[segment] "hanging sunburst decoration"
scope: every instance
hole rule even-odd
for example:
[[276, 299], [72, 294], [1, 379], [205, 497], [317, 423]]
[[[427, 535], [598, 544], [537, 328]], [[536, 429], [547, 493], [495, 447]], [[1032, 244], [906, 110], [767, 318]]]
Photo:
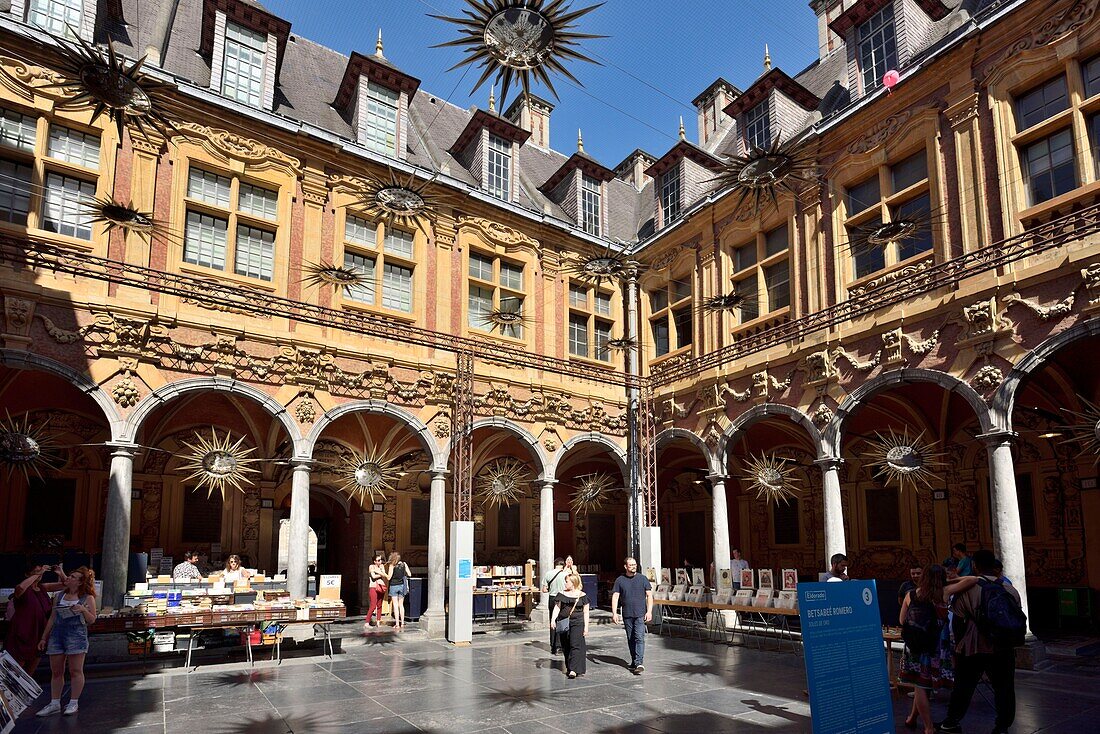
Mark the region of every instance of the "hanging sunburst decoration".
[[599, 347], [599, 352], [600, 356], [618, 352], [629, 352], [638, 348], [638, 340], [628, 337], [609, 339], [603, 342]]
[[383, 176], [367, 175], [360, 180], [361, 198], [351, 205], [371, 218], [384, 223], [389, 227], [395, 225], [406, 228], [416, 227], [427, 236], [426, 222], [435, 222], [443, 206], [452, 203], [451, 197], [438, 187], [428, 190], [434, 179], [418, 180], [412, 173], [405, 179], [393, 169], [388, 169], [388, 175]]
[[717, 183], [719, 189], [729, 188], [741, 193], [735, 207], [739, 210], [746, 201], [751, 202], [755, 212], [759, 213], [765, 204], [770, 203], [778, 208], [778, 199], [781, 194], [786, 193], [796, 196], [803, 186], [814, 182], [817, 177], [817, 168], [814, 158], [805, 151], [799, 138], [783, 142], [778, 135], [772, 145], [766, 148], [753, 148], [744, 155], [734, 157], [727, 161], [723, 171], [711, 180]]
[[598, 286], [606, 282], [611, 283], [617, 282], [627, 267], [628, 257], [607, 247], [604, 251], [592, 257], [572, 261], [563, 268], [564, 273], [571, 279]]
[[393, 491], [403, 473], [401, 466], [397, 461], [381, 452], [373, 451], [364, 455], [354, 452], [344, 456], [338, 472], [343, 482], [340, 489], [356, 500], [364, 507], [373, 502], [383, 500], [387, 491]]
[[182, 457], [186, 460], [179, 467], [180, 472], [191, 472], [183, 481], [199, 480], [194, 490], [206, 489], [209, 497], [215, 491], [220, 491], [224, 500], [227, 488], [243, 492], [245, 486], [253, 483], [252, 475], [260, 472], [251, 465], [261, 460], [249, 457], [257, 448], [243, 448], [245, 435], [235, 441], [229, 431], [220, 437], [216, 428], [211, 427], [209, 440], [199, 432], [195, 433], [194, 442], [180, 441], [190, 451]]
[[107, 234], [116, 228], [127, 234], [135, 233], [147, 241], [153, 239], [181, 239], [177, 237], [172, 237], [167, 225], [149, 213], [140, 211], [131, 203], [124, 204], [108, 196], [85, 201], [83, 204], [91, 222], [104, 224]]
[[697, 310], [707, 313], [717, 313], [732, 312], [744, 307], [747, 302], [746, 298], [735, 290], [727, 294], [714, 296], [705, 299], [697, 306]]
[[599, 7], [602, 3], [574, 10], [567, 0], [466, 0], [468, 8], [463, 11], [464, 17], [431, 16], [462, 27], [458, 39], [438, 44], [434, 47], [462, 47], [466, 56], [450, 69], [470, 65], [484, 70], [471, 91], [475, 91], [495, 75], [495, 83], [501, 86], [501, 105], [505, 103], [510, 87], [518, 80], [525, 95], [529, 95], [532, 80], [542, 83], [556, 99], [557, 95], [550, 74], [561, 74], [577, 84], [581, 84], [563, 64], [569, 60], [597, 63], [577, 49], [581, 40], [605, 37], [599, 35], [579, 33], [574, 30], [576, 21]]
[[883, 250], [891, 243], [902, 245], [930, 237], [933, 222], [937, 219], [937, 215], [930, 210], [922, 210], [895, 214], [890, 222], [883, 222], [876, 220], [848, 229], [848, 247], [854, 256], [877, 250]]
[[1079, 443], [1083, 451], [1096, 454], [1096, 459], [1094, 463], [1100, 463], [1100, 406], [1079, 395], [1079, 400], [1086, 408], [1082, 411], [1075, 411], [1064, 408], [1062, 410], [1074, 418], [1076, 423], [1059, 428], [1072, 436], [1060, 443]]
[[14, 419], [5, 411], [6, 419], [0, 426], [0, 463], [8, 465], [8, 477], [16, 469], [22, 471], [25, 479], [29, 480], [31, 471], [41, 479], [41, 470], [57, 468], [60, 462], [56, 454], [58, 448], [52, 435], [48, 430], [48, 419], [38, 424], [31, 423], [29, 413]]
[[794, 467], [785, 459], [766, 454], [758, 457], [749, 457], [746, 465], [747, 473], [745, 477], [751, 488], [755, 490], [757, 498], [771, 504], [788, 503], [798, 495], [794, 484], [800, 481], [795, 475]]
[[477, 493], [485, 505], [494, 508], [502, 506], [510, 506], [522, 496], [523, 492], [522, 486], [526, 481], [528, 470], [523, 463], [513, 457], [505, 457], [496, 460], [487, 465], [477, 477]]
[[166, 113], [171, 85], [153, 79], [141, 71], [147, 57], [128, 64], [126, 59], [115, 52], [110, 40], [105, 51], [90, 44], [70, 27], [71, 35], [75, 40], [53, 36], [60, 49], [60, 60], [57, 71], [64, 77], [63, 81], [47, 85], [41, 88], [55, 88], [74, 96], [57, 104], [57, 109], [73, 109], [89, 106], [93, 106], [92, 123], [103, 113], [115, 122], [121, 139], [125, 125], [132, 124], [146, 138], [148, 126], [167, 138], [178, 130]]
[[307, 262], [303, 264], [303, 270], [304, 276], [301, 282], [314, 287], [332, 286], [335, 291], [345, 288], [369, 285], [371, 281], [363, 270], [357, 267], [349, 266], [340, 266], [324, 261], [317, 263]]
[[601, 507], [615, 487], [615, 479], [609, 474], [605, 472], [598, 472], [580, 478], [579, 486], [571, 499], [571, 506], [574, 512], [579, 515], [584, 515], [597, 510]]
[[922, 486], [931, 489], [930, 480], [934, 478], [937, 470], [945, 464], [940, 459], [943, 455], [932, 450], [934, 445], [923, 440], [923, 432], [911, 438], [906, 427], [901, 434], [895, 433], [892, 428], [887, 436], [876, 432], [877, 440], [870, 443], [865, 455], [870, 461], [870, 465], [877, 468], [874, 477], [883, 477], [886, 482], [893, 480], [903, 489], [907, 487], [918, 489]]
[[533, 320], [524, 313], [522, 300], [514, 298], [502, 298], [500, 308], [488, 311], [480, 316], [479, 321], [481, 326], [491, 332], [495, 331], [512, 336], [517, 336], [524, 327], [531, 324]]

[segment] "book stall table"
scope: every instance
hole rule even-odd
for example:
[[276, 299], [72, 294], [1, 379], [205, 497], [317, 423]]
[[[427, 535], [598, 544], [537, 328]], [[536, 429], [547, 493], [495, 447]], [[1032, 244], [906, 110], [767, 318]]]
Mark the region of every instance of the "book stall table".
[[[778, 651], [782, 651], [784, 641], [789, 642], [794, 653], [798, 651], [798, 638], [790, 627], [790, 618], [799, 616], [797, 610], [774, 607], [767, 607], [668, 600], [654, 600], [654, 604], [660, 606], [662, 612], [657, 634], [663, 634], [667, 630], [672, 635], [672, 626], [667, 623], [666, 618], [689, 624], [692, 630], [692, 636], [726, 641], [724, 632], [729, 631], [728, 643], [732, 645], [734, 636], [738, 631], [744, 644], [746, 633], [751, 632], [758, 649], [763, 649], [765, 636], [775, 637]], [[725, 628], [718, 623], [718, 616], [709, 612], [735, 611], [733, 628]], [[759, 634], [762, 630], [766, 635]]]
[[[539, 589], [532, 587], [500, 587], [485, 586], [475, 588], [473, 592], [475, 604], [475, 615], [487, 616], [491, 613], [492, 619], [496, 621], [500, 612], [504, 611], [504, 624], [519, 618], [515, 611], [522, 605], [524, 609], [529, 610], [531, 606], [531, 597], [540, 594]], [[478, 605], [479, 598], [485, 601]], [[525, 616], [530, 617], [528, 610]]]
[[714, 606], [706, 602], [694, 602], [675, 600], [654, 600], [654, 605], [661, 607], [658, 625], [658, 634], [663, 634], [667, 631], [672, 637], [674, 627], [685, 626], [689, 627], [691, 637], [703, 639], [703, 630], [706, 625], [708, 611]]

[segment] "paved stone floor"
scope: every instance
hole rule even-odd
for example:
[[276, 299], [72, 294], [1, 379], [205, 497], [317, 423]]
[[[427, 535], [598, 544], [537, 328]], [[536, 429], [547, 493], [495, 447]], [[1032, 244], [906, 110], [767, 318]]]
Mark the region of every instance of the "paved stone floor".
[[[625, 669], [626, 639], [618, 630], [605, 628], [592, 631], [588, 676], [572, 681], [565, 678], [560, 658], [551, 659], [543, 634], [523, 633], [478, 637], [472, 647], [458, 648], [420, 638], [395, 641], [387, 633], [369, 637], [369, 644], [351, 647], [331, 661], [322, 657], [288, 659], [278, 666], [264, 661], [251, 670], [242, 664], [207, 665], [190, 674], [178, 670], [136, 677], [90, 678], [77, 716], [39, 720], [25, 713], [15, 734], [58, 732], [101, 733], [271, 734], [310, 732], [361, 734], [480, 732], [495, 734], [540, 734], [547, 733], [654, 734], [658, 732], [809, 732], [811, 728], [801, 656], [676, 638], [648, 637], [645, 675], [635, 676]], [[1018, 675], [1018, 720], [1013, 732], [1094, 732], [1100, 713], [1100, 670], [1067, 664], [1044, 672]], [[964, 724], [967, 732], [989, 732], [992, 719], [989, 689], [980, 689]], [[910, 701], [904, 697], [895, 703], [899, 731]], [[942, 716], [946, 695], [933, 702], [937, 717]]]

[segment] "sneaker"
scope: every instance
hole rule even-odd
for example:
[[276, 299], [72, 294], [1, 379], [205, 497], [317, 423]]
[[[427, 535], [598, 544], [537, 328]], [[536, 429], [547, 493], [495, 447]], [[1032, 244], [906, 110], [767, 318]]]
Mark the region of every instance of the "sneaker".
[[634, 670], [635, 674], [640, 674], [644, 672], [644, 665], [640, 664], [639, 664], [635, 666]]
[[39, 717], [44, 717], [60, 713], [61, 709], [60, 702], [56, 701], [52, 701], [35, 715]]
[[567, 677], [571, 679], [576, 679], [578, 674], [574, 671], [570, 671]]
[[936, 724], [934, 729], [938, 732], [942, 732], [946, 734], [961, 734], [962, 730], [961, 724], [944, 721]]
[[78, 701], [70, 701], [65, 708], [62, 715], [72, 715], [78, 712]]

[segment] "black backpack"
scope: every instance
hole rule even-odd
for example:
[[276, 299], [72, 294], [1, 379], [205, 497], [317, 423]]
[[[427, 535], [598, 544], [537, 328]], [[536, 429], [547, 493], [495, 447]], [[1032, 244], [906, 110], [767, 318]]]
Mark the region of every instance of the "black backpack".
[[981, 596], [975, 619], [979, 632], [991, 640], [995, 648], [1003, 649], [1022, 646], [1025, 640], [1027, 620], [1017, 597], [1009, 592], [1002, 580], [993, 582], [980, 578], [978, 582], [981, 592]]
[[929, 601], [918, 601], [915, 590], [909, 593], [909, 605], [906, 618], [902, 628], [902, 637], [910, 652], [916, 655], [934, 652], [939, 642], [940, 635], [939, 622], [935, 604]]

